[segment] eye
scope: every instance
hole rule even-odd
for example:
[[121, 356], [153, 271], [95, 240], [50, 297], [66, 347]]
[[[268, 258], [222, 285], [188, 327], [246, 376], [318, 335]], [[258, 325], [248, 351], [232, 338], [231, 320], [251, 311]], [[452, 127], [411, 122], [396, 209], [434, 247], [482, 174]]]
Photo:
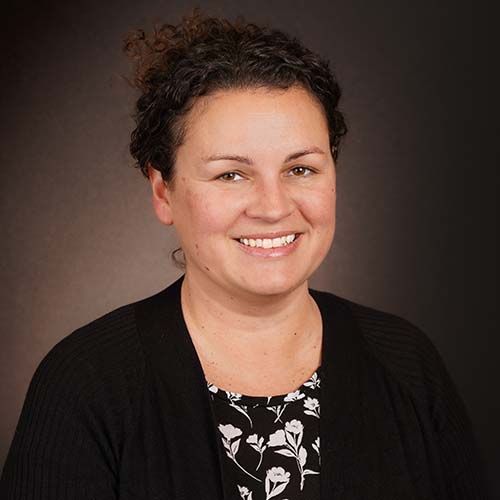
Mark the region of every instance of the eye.
[[228, 172], [224, 173], [217, 177], [217, 179], [227, 182], [232, 182], [240, 179], [236, 179], [236, 176], [238, 176], [242, 178], [240, 174], [236, 172], [232, 171], [230, 172]]
[[304, 166], [301, 165], [294, 167], [289, 171], [292, 172], [292, 176], [301, 177], [308, 176], [315, 172], [310, 168], [305, 166]]

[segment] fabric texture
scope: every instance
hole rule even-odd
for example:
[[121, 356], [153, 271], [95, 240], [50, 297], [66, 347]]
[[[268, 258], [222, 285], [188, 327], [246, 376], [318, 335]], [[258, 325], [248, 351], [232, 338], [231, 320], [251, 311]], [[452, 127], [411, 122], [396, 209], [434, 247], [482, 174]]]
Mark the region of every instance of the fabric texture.
[[[74, 331], [55, 346], [41, 362], [32, 379], [0, 481], [1, 500], [114, 500], [119, 499], [190, 500], [241, 499], [239, 491], [224, 481], [224, 451], [204, 374], [183, 318], [180, 297], [182, 278], [153, 296], [123, 306]], [[487, 498], [471, 426], [462, 402], [433, 344], [420, 330], [402, 318], [355, 303], [337, 295], [309, 289], [321, 312], [323, 322], [320, 439], [321, 450], [320, 499], [413, 500], [466, 500]]]
[[227, 490], [237, 488], [242, 500], [268, 500], [272, 498], [302, 500], [320, 500], [320, 449], [319, 430], [320, 408], [320, 368], [296, 390], [284, 395], [255, 397], [222, 390], [211, 383], [207, 384], [210, 392], [220, 438], [225, 452], [222, 464]]

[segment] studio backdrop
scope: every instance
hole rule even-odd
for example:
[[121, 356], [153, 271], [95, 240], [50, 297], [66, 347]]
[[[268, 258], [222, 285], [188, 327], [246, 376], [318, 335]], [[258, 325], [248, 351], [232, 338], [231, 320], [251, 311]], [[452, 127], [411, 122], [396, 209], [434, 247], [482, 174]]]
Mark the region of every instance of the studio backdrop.
[[0, 396], [2, 404], [0, 427], [0, 467], [5, 461], [29, 382], [39, 362], [54, 344], [80, 326], [113, 309], [159, 291], [181, 274], [168, 257], [177, 244], [173, 230], [159, 224], [153, 212], [149, 184], [134, 167], [128, 151], [135, 92], [125, 80], [132, 70], [121, 49], [127, 31], [160, 23], [176, 23], [197, 4], [205, 13], [266, 23], [291, 33], [329, 60], [343, 90], [341, 104], [349, 129], [337, 166], [337, 225], [334, 243], [327, 259], [311, 280], [310, 287], [333, 292], [354, 301], [399, 315], [420, 327], [437, 346], [467, 407], [489, 475], [494, 497], [500, 498], [498, 369], [496, 202], [496, 164], [493, 104], [494, 68], [492, 13], [479, 2], [470, 7], [453, 2], [269, 1], [92, 1], [80, 2], [20, 2], [3, 9], [0, 152], [2, 245], [1, 276]]

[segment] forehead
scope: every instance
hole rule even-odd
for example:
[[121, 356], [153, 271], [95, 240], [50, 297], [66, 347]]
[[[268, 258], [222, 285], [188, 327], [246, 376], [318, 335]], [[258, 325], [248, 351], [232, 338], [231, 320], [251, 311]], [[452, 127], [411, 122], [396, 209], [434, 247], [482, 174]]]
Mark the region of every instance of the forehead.
[[285, 90], [265, 88], [223, 90], [197, 99], [186, 119], [186, 138], [203, 143], [217, 143], [228, 140], [241, 142], [268, 137], [270, 141], [286, 139], [293, 140], [317, 140], [319, 135], [328, 135], [328, 125], [322, 105], [313, 94], [301, 87], [295, 86]]

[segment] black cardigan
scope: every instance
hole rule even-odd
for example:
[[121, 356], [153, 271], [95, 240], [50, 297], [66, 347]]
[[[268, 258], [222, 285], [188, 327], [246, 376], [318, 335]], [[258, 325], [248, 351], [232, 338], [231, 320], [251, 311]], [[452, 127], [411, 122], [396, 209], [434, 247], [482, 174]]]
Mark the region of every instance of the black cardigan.
[[[1, 500], [77, 500], [145, 499], [154, 500], [199, 500], [240, 499], [237, 491], [224, 491], [221, 463], [221, 446], [203, 372], [182, 316], [180, 297], [182, 278], [153, 296], [119, 308], [83, 326], [59, 342], [40, 363], [30, 385], [0, 483]], [[321, 500], [332, 499], [354, 500], [486, 499], [474, 440], [465, 409], [435, 348], [422, 332], [402, 318], [360, 305], [330, 293], [309, 290], [320, 309], [323, 320], [322, 373], [320, 436], [321, 458]]]

